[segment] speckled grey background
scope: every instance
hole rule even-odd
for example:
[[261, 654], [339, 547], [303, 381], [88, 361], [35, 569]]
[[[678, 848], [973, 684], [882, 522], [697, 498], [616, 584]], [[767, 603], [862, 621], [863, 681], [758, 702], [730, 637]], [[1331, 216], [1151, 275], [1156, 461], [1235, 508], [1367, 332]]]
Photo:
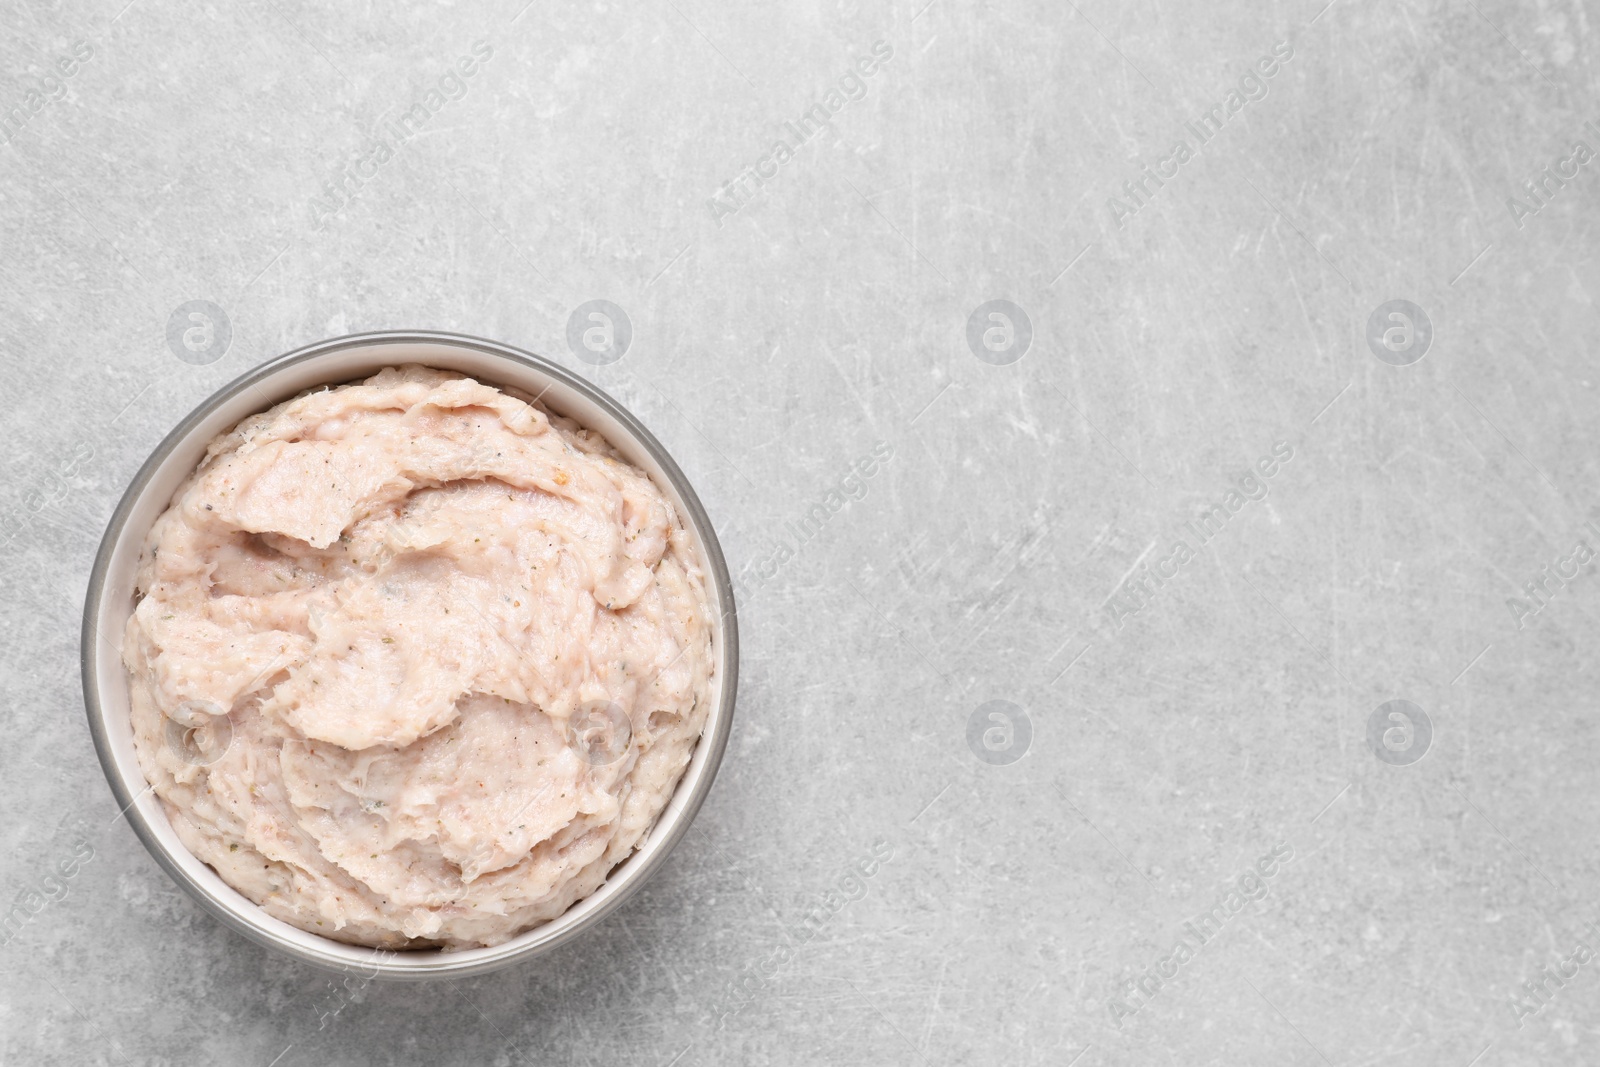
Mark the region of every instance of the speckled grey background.
[[[1595, 643], [1600, 637], [1600, 547], [1595, 375], [1600, 118], [1592, 10], [1577, 0], [1306, 0], [1290, 4], [911, 0], [743, 6], [680, 0], [611, 4], [510, 0], [333, 9], [292, 0], [236, 4], [10, 3], [0, 15], [0, 351], [7, 383], [0, 535], [4, 540], [2, 894], [13, 917], [0, 952], [0, 1060], [7, 1064], [1064, 1064], [1549, 1065], [1600, 1061], [1600, 937]], [[332, 334], [407, 326], [479, 333], [558, 358], [619, 396], [665, 441], [697, 485], [744, 582], [742, 704], [717, 788], [661, 876], [591, 937], [523, 967], [454, 985], [331, 988], [329, 979], [231, 936], [170, 884], [118, 817], [85, 729], [76, 652], [86, 577], [106, 519], [137, 466], [180, 416], [227, 380], [282, 351]], [[621, 361], [596, 367], [568, 350], [568, 315], [595, 298], [620, 306], [634, 331]], [[166, 341], [172, 311], [192, 299], [221, 307], [232, 339], [202, 356]], [[878, 441], [893, 456], [801, 546], [791, 531]], [[1400, 354], [1368, 344], [1368, 317], [1392, 299], [1420, 306], [1433, 336], [1380, 316]], [[788, 125], [839, 88], [828, 127], [796, 146]], [[989, 300], [1011, 300], [1032, 325], [1025, 353], [1017, 321], [967, 320]], [[1276, 445], [1264, 500], [1227, 494]], [[1262, 900], [1226, 895], [1276, 848]], [[1373, 714], [1390, 699], [1413, 701], [1433, 728], [1413, 722]], [[471, 78], [440, 80], [479, 43]], [[1210, 937], [1186, 926], [1222, 900]], [[891, 58], [848, 78], [879, 40]], [[1207, 543], [1187, 524], [1222, 507]]]

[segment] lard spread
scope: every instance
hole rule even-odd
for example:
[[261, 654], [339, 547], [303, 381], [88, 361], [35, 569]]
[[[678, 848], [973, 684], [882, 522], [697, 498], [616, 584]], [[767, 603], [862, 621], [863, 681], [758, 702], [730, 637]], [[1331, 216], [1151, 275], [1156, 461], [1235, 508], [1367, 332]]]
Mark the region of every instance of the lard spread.
[[184, 845], [238, 891], [281, 920], [338, 941], [394, 948], [492, 946], [557, 915], [593, 891], [638, 844], [668, 803], [706, 723], [713, 671], [711, 611], [693, 538], [663, 491], [598, 435], [518, 395], [439, 370], [403, 365], [361, 382], [307, 393], [248, 419], [216, 440], [144, 540], [124, 649], [138, 762]]

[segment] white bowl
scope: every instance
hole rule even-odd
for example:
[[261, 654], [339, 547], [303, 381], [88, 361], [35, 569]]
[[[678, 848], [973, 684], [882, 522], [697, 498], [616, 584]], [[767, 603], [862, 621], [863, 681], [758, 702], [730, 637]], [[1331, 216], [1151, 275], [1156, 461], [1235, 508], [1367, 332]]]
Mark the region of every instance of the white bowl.
[[[674, 844], [683, 836], [713, 783], [731, 728], [737, 680], [738, 638], [732, 583], [711, 523], [682, 472], [648, 430], [607, 394], [552, 362], [505, 345], [468, 336], [433, 332], [380, 332], [328, 340], [291, 352], [248, 372], [205, 401], [163, 440], [132, 481], [112, 518], [97, 555], [88, 589], [82, 635], [82, 673], [89, 724], [98, 755], [119, 807], [158, 863], [213, 916], [253, 941], [317, 966], [394, 979], [454, 978], [484, 973], [531, 957], [571, 940], [619, 905], [661, 867]], [[121, 639], [133, 607], [134, 578], [141, 541], [212, 440], [244, 419], [310, 388], [354, 381], [403, 362], [461, 372], [487, 384], [517, 388], [606, 438], [626, 459], [648, 473], [679, 511], [695, 540], [717, 616], [712, 625], [714, 668], [712, 701], [704, 731], [670, 802], [634, 853], [612, 871], [600, 888], [560, 916], [495, 947], [448, 951], [432, 949], [396, 953], [346, 944], [310, 933], [272, 917], [225, 882], [183, 846], [138, 767], [133, 745], [126, 671], [121, 660]]]

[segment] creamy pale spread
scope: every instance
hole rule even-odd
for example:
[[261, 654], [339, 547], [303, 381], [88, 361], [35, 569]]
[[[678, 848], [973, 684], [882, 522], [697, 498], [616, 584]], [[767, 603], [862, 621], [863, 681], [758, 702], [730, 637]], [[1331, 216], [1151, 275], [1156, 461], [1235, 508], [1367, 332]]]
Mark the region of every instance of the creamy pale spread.
[[308, 931], [351, 943], [399, 948], [491, 946], [558, 915], [593, 891], [639, 843], [668, 803], [706, 721], [713, 667], [710, 612], [693, 539], [662, 491], [599, 436], [525, 398], [442, 371], [405, 365], [356, 384], [308, 393], [249, 419], [216, 440], [145, 539], [124, 649], [138, 762], [186, 847], [267, 912]]

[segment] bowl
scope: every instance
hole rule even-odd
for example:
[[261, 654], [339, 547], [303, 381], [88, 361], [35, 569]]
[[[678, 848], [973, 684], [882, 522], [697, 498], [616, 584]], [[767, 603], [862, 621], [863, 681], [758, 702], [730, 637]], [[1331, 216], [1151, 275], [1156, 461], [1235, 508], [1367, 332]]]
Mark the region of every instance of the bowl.
[[[82, 677], [89, 725], [97, 753], [119, 809], [160, 866], [210, 914], [252, 941], [318, 967], [389, 979], [457, 978], [489, 972], [553, 949], [599, 923], [657, 872], [690, 824], [712, 786], [731, 728], [736, 695], [738, 640], [732, 583], [712, 525], [684, 474], [653, 435], [636, 418], [601, 390], [552, 362], [504, 344], [463, 335], [435, 332], [376, 332], [323, 341], [280, 356], [243, 375], [206, 400], [169, 433], [139, 471], [119, 503], [100, 546], [89, 583], [82, 632]], [[134, 606], [134, 579], [141, 542], [184, 478], [199, 464], [208, 442], [247, 417], [314, 387], [347, 383], [401, 363], [416, 363], [466, 374], [486, 384], [516, 388], [539, 398], [542, 404], [601, 434], [629, 461], [647, 473], [674, 504], [697, 545], [712, 607], [713, 679], [709, 717], [690, 762], [669, 803], [635, 851], [611, 872], [601, 887], [557, 917], [496, 946], [456, 950], [427, 949], [397, 952], [350, 945], [312, 934], [273, 917], [229, 885], [184, 847], [139, 768], [133, 745], [126, 671], [121, 660], [121, 638]]]

